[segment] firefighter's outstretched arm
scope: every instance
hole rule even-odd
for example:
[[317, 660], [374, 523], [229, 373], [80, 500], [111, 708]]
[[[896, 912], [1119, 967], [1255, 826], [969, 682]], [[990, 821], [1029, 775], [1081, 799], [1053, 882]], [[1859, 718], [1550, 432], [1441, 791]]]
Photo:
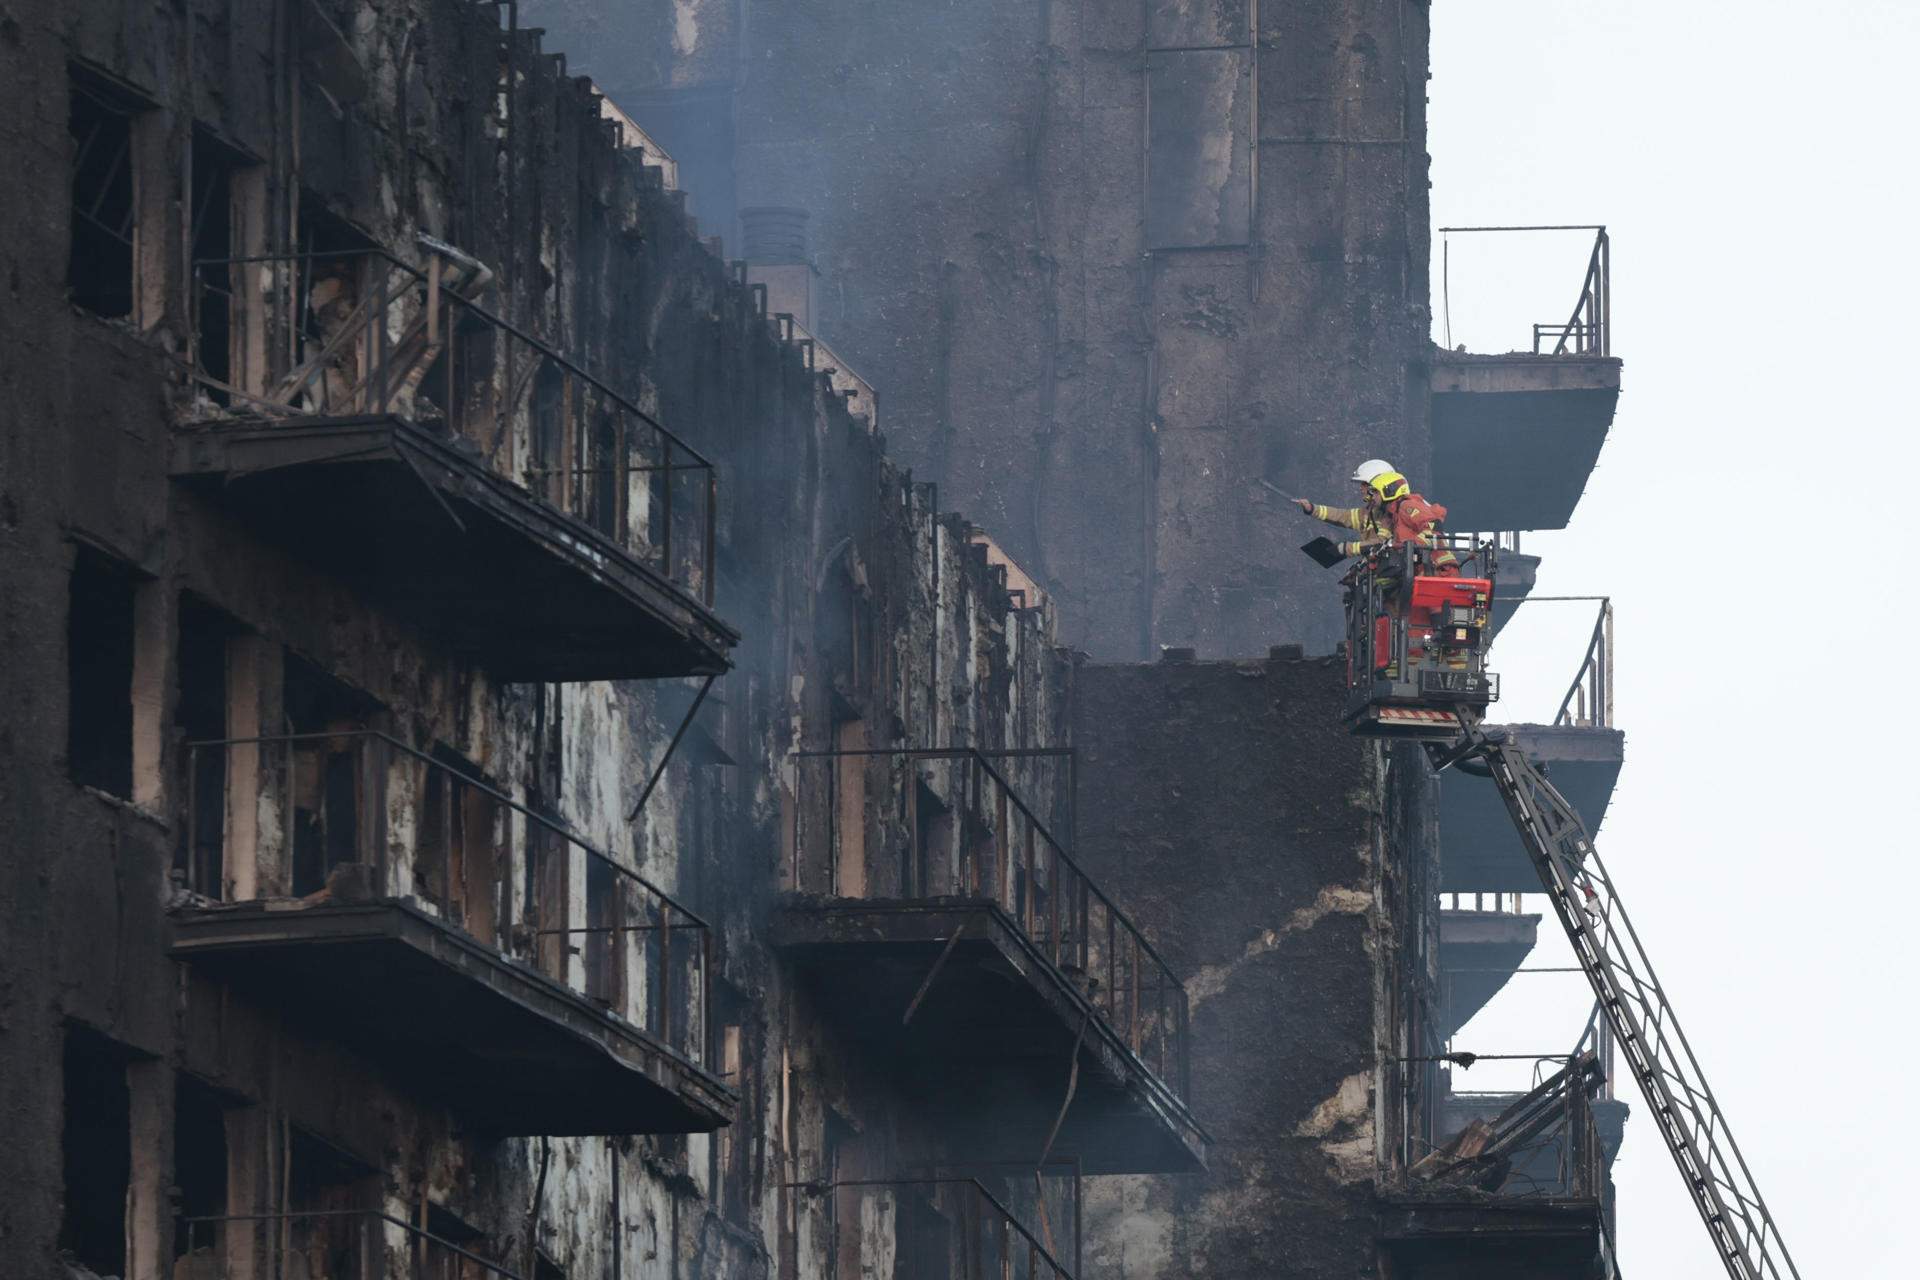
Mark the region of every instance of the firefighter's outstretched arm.
[[1342, 554], [1350, 557], [1362, 554], [1368, 549], [1385, 541], [1377, 535], [1367, 508], [1339, 508], [1313, 503], [1304, 499], [1294, 499], [1295, 503], [1307, 514], [1326, 523], [1376, 536], [1335, 544]]

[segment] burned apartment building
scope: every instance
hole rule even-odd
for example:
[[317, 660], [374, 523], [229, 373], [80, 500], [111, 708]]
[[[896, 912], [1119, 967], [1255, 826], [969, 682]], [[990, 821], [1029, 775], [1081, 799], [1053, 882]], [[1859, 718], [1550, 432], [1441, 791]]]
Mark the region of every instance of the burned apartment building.
[[[1481, 529], [1563, 526], [1609, 423], [1619, 375], [1597, 322], [1577, 321], [1573, 352], [1475, 358], [1427, 341], [1423, 3], [893, 6], [325, 0], [28, 3], [0, 20], [11, 107], [4, 503], [7, 644], [0, 1073], [17, 1174], [0, 1210], [12, 1274], [58, 1277], [963, 1277], [1605, 1274], [1607, 1112], [1582, 1085], [1553, 1092], [1529, 1146], [1481, 1162], [1454, 1141], [1479, 1107], [1497, 1139], [1530, 1104], [1455, 1094], [1440, 1054], [1499, 965], [1518, 966], [1538, 916], [1462, 909], [1462, 892], [1515, 906], [1532, 870], [1467, 782], [1343, 733], [1334, 588], [1293, 553], [1295, 525], [1263, 487], [1331, 492], [1354, 454], [1391, 451]], [[1621, 758], [1598, 646], [1565, 724], [1537, 728], [1605, 794]], [[1467, 462], [1517, 440], [1531, 449], [1506, 473]]]

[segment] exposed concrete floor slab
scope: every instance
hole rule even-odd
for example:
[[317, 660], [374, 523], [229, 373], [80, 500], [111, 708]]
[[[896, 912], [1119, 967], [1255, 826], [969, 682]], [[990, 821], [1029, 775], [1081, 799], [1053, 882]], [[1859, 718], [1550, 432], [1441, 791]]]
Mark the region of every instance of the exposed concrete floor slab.
[[170, 473], [264, 534], [411, 617], [452, 647], [512, 681], [655, 678], [724, 672], [737, 635], [689, 594], [598, 531], [535, 499], [446, 438], [391, 416], [224, 424], [176, 429]]
[[[1064, 1102], [1068, 1073], [1078, 1045], [1080, 1072], [1052, 1154], [1079, 1158], [1086, 1173], [1192, 1172], [1204, 1168], [1207, 1137], [1154, 1066], [1155, 1050], [1136, 1056], [1102, 1015], [1091, 1015], [1072, 981], [991, 901], [953, 898], [905, 900], [803, 898], [790, 900], [776, 915], [773, 937], [809, 978], [816, 1000], [878, 1061], [891, 1062], [904, 1087], [927, 1102], [927, 1114], [942, 1116], [955, 1147], [977, 1161], [1033, 1160]], [[1177, 1078], [1180, 1063], [1169, 1057], [1162, 1069]]]
[[1541, 557], [1517, 552], [1502, 552], [1498, 558], [1491, 618], [1492, 633], [1497, 637], [1502, 628], [1511, 620], [1527, 597], [1535, 590]]
[[1441, 1005], [1439, 1017], [1442, 1036], [1450, 1037], [1503, 988], [1536, 944], [1541, 915], [1477, 910], [1442, 910], [1440, 914], [1439, 960], [1441, 975]]
[[1449, 507], [1448, 526], [1459, 529], [1518, 530], [1566, 528], [1607, 436], [1620, 392], [1621, 360], [1611, 357], [1436, 353], [1431, 366], [1431, 412], [1434, 485], [1429, 497]]
[[266, 901], [174, 911], [171, 954], [231, 983], [236, 989], [359, 1049], [435, 1105], [446, 1105], [480, 1131], [500, 1135], [578, 1135], [709, 1132], [732, 1122], [738, 1099], [719, 1080], [580, 994], [517, 962], [398, 898], [371, 902], [276, 909]]
[[[1538, 892], [1541, 883], [1492, 781], [1449, 770], [1442, 776], [1440, 810], [1442, 857], [1441, 892], [1473, 891]], [[1616, 729], [1537, 725], [1506, 726], [1514, 743], [1547, 768], [1549, 778], [1581, 816], [1590, 834], [1598, 833], [1624, 759], [1624, 734]]]

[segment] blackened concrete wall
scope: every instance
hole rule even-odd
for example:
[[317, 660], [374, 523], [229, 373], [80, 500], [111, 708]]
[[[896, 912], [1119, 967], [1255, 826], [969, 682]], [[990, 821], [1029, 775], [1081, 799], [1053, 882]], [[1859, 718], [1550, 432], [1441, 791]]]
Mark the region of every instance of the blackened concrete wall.
[[1074, 729], [1081, 770], [1082, 857], [1187, 977], [1194, 1036], [1193, 1107], [1216, 1137], [1209, 1171], [1189, 1178], [1102, 1178], [1090, 1194], [1089, 1273], [1135, 1279], [1180, 1275], [1342, 1277], [1375, 1275], [1376, 1193], [1392, 1176], [1407, 1125], [1393, 1059], [1407, 1055], [1406, 1008], [1422, 910], [1406, 907], [1420, 859], [1431, 855], [1423, 773], [1410, 790], [1395, 784], [1404, 762], [1343, 731], [1344, 670], [1338, 659], [1279, 658], [1239, 662], [1083, 663], [1075, 670]]
[[[1324, 651], [1338, 639], [1337, 617], [1315, 567], [1295, 550], [1314, 530], [1271, 490], [1340, 501], [1355, 461], [1384, 455], [1427, 484], [1428, 218], [1425, 142], [1428, 6], [1420, 0], [1287, 4], [1226, 0], [1142, 0], [1089, 6], [1038, 0], [879, 5], [839, 0], [773, 5], [694, 0], [637, 7], [594, 0], [526, 0], [527, 20], [608, 36], [581, 63], [681, 156], [725, 171], [735, 199], [700, 204], [709, 229], [729, 234], [738, 206], [796, 206], [811, 210], [818, 307], [811, 327], [885, 392], [901, 456], [984, 522], [1061, 603], [1065, 640], [1102, 658], [1146, 658], [1156, 644], [1197, 645], [1203, 656], [1246, 656], [1290, 640]], [[666, 55], [654, 27], [672, 28]]]
[[[156, 1280], [171, 1255], [174, 1081], [203, 1081], [227, 1105], [233, 1212], [269, 1212], [285, 1201], [280, 1172], [288, 1129], [308, 1132], [372, 1170], [378, 1202], [404, 1218], [430, 1203], [476, 1228], [478, 1250], [525, 1270], [534, 1245], [571, 1277], [606, 1275], [618, 1251], [629, 1275], [819, 1276], [832, 1248], [825, 1202], [785, 1189], [831, 1170], [831, 1143], [871, 1145], [873, 1168], [925, 1136], [907, 1098], [821, 1026], [760, 937], [767, 905], [785, 887], [779, 830], [788, 751], [829, 736], [835, 696], [864, 710], [881, 742], [1036, 743], [1057, 732], [1060, 682], [1047, 610], [1008, 595], [1004, 580], [792, 347], [782, 345], [655, 176], [615, 145], [588, 92], [531, 33], [503, 37], [494, 7], [440, 0], [316, 5], [341, 34], [315, 33], [306, 4], [34, 2], [0, 16], [0, 136], [15, 173], [5, 188], [0, 388], [9, 405], [0, 486], [0, 610], [7, 642], [0, 738], [0, 1099], [16, 1179], [0, 1205], [10, 1275], [59, 1277], [63, 1116], [89, 1100], [63, 1096], [62, 1044], [72, 1026], [92, 1028], [124, 1058], [134, 1101], [128, 1275]], [[322, 212], [404, 258], [422, 230], [476, 253], [499, 273], [489, 304], [608, 379], [722, 463], [718, 610], [746, 634], [703, 725], [735, 764], [679, 758], [635, 825], [625, 818], [685, 703], [645, 684], [505, 685], [167, 479], [171, 421], [185, 402], [189, 142], [199, 128], [243, 158], [253, 248], [285, 251]], [[247, 679], [229, 678], [267, 734], [284, 729], [283, 671], [297, 657], [359, 693], [381, 728], [419, 747], [451, 745], [517, 798], [551, 811], [719, 925], [718, 1033], [738, 1027], [740, 1116], [727, 1138], [685, 1137], [495, 1141], [306, 1024], [299, 1010], [239, 996], [167, 957], [171, 869], [182, 822], [178, 627], [184, 595], [226, 613], [243, 642]], [[137, 303], [131, 318], [109, 321], [69, 303], [69, 65], [81, 63], [137, 99]], [[120, 562], [135, 580], [134, 788], [125, 796], [76, 785], [67, 768], [69, 574], [82, 545]], [[504, 432], [467, 443], [515, 479], [527, 445], [511, 419]], [[846, 626], [857, 613], [868, 626], [855, 662]]]

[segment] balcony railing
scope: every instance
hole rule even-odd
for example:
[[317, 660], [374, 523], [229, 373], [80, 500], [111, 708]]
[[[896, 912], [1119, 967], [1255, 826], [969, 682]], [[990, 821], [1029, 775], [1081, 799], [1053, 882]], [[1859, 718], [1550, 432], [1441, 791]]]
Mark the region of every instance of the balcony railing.
[[1579, 669], [1555, 717], [1555, 725], [1610, 729], [1613, 724], [1613, 672], [1613, 613], [1610, 597], [1600, 597], [1598, 603], [1596, 621]]
[[1411, 1183], [1436, 1188], [1472, 1186], [1486, 1193], [1512, 1198], [1601, 1198], [1605, 1187], [1605, 1163], [1591, 1104], [1594, 1094], [1603, 1087], [1605, 1075], [1600, 1056], [1589, 1047], [1590, 1036], [1562, 1067], [1520, 1096], [1453, 1094], [1455, 1100], [1506, 1104], [1492, 1120], [1475, 1119], [1443, 1145], [1409, 1166]]
[[175, 1255], [168, 1264], [166, 1280], [508, 1280], [522, 1280], [521, 1273], [462, 1245], [378, 1210], [338, 1210], [183, 1218], [177, 1219]]
[[1452, 347], [1450, 291], [1450, 243], [1444, 238], [1452, 234], [1591, 231], [1595, 237], [1579, 296], [1567, 321], [1532, 324], [1532, 348], [1533, 354], [1610, 356], [1611, 328], [1610, 240], [1605, 225], [1543, 225], [1539, 226], [1481, 226], [1437, 228], [1443, 239], [1443, 313], [1447, 346]]
[[[1133, 1056], [1184, 1099], [1189, 1087], [1189, 1005], [1184, 985], [1138, 927], [1093, 881], [986, 751], [967, 748], [879, 749], [797, 751], [791, 846], [791, 881], [797, 889], [841, 896], [991, 899], [1038, 952], [1069, 979], [1077, 1000], [1121, 1037]], [[952, 810], [929, 822], [920, 806], [937, 802], [914, 766], [907, 771], [905, 836], [885, 849], [872, 849], [863, 833], [858, 842], [866, 860], [860, 876], [845, 876], [837, 863], [848, 843], [834, 829], [844, 807], [837, 780], [843, 762], [886, 758], [942, 771]], [[815, 779], [831, 798], [823, 821], [808, 821], [807, 779], [810, 771], [832, 769], [836, 780]], [[809, 847], [809, 834], [824, 841], [824, 849]]]
[[453, 927], [594, 1001], [694, 1065], [706, 1065], [712, 938], [707, 922], [614, 858], [457, 765], [376, 731], [356, 730], [188, 743], [185, 834], [177, 865], [186, 891], [213, 902], [284, 898], [322, 902], [336, 885], [359, 877], [372, 897], [410, 897]]
[[[841, 1216], [838, 1198], [843, 1195], [862, 1197], [914, 1188], [946, 1199], [945, 1209], [953, 1215], [950, 1228], [937, 1233], [917, 1232], [905, 1215], [893, 1214], [896, 1225], [895, 1252], [897, 1274], [928, 1280], [1072, 1280], [1075, 1274], [1055, 1256], [1059, 1252], [1033, 1234], [981, 1181], [969, 1178], [847, 1180], [817, 1186], [836, 1197], [836, 1220]], [[839, 1266], [841, 1259], [836, 1252], [829, 1275], [834, 1280], [855, 1280]], [[867, 1274], [865, 1258], [857, 1275]], [[863, 1220], [857, 1212], [850, 1216], [855, 1223]]]
[[718, 477], [713, 463], [624, 395], [554, 349], [486, 308], [477, 300], [493, 279], [487, 268], [448, 245], [421, 236], [422, 268], [379, 249], [208, 259], [193, 264], [192, 374], [218, 412], [273, 417], [345, 417], [391, 415], [465, 438], [526, 489], [611, 539], [707, 605], [712, 605]]
[[1489, 891], [1455, 892], [1440, 893], [1441, 909], [1451, 911], [1487, 912], [1510, 915], [1525, 915], [1524, 894], [1519, 892]]

